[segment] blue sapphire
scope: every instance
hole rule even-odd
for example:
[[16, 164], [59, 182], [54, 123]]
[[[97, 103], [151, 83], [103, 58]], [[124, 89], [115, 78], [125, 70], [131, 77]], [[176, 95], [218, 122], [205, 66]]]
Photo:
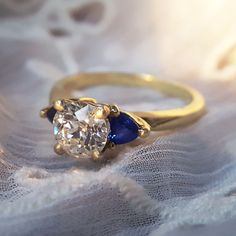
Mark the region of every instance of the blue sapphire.
[[52, 123], [55, 115], [57, 111], [52, 107], [47, 111], [47, 116], [48, 120]]
[[119, 116], [117, 117], [108, 117], [108, 118], [110, 122], [110, 128], [111, 130], [108, 136], [108, 140], [116, 144], [124, 144], [130, 142], [134, 140], [138, 137], [138, 132], [139, 128], [135, 121], [128, 115], [122, 112], [121, 112]]

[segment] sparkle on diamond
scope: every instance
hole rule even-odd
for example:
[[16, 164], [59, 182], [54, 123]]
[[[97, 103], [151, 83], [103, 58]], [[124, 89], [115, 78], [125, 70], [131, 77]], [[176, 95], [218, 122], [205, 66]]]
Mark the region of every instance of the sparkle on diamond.
[[99, 119], [94, 116], [98, 109], [102, 109], [101, 105], [95, 104], [89, 104], [82, 102], [72, 101], [63, 101], [64, 111], [62, 112], [57, 112], [53, 120], [53, 128], [55, 137], [58, 143], [62, 145], [65, 152], [72, 156], [77, 157], [82, 155], [87, 156], [91, 155], [94, 151], [97, 152], [101, 152], [106, 144], [108, 135], [110, 131], [110, 128], [108, 119]]

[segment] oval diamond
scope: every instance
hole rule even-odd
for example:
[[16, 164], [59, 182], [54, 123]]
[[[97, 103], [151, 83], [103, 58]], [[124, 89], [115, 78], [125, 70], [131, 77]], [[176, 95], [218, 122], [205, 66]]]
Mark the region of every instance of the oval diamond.
[[65, 152], [70, 155], [74, 157], [86, 156], [90, 156], [94, 152], [101, 152], [104, 148], [106, 144], [108, 135], [110, 131], [110, 127], [108, 119], [101, 119], [96, 117], [97, 112], [103, 109], [101, 105], [97, 104], [88, 103], [77, 101], [63, 100], [63, 104], [64, 110], [61, 112], [58, 111], [55, 115], [53, 121], [53, 128], [55, 137], [58, 143], [62, 145]]

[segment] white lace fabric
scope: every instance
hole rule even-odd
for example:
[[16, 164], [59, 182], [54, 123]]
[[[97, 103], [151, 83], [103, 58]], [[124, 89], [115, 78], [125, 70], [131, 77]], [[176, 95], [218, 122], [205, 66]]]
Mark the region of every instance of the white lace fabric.
[[[136, 235], [193, 235], [197, 233], [209, 236], [218, 234], [222, 231], [234, 236], [236, 215], [236, 161], [236, 123], [235, 68], [232, 59], [233, 50], [227, 50], [234, 45], [233, 36], [228, 46], [217, 45], [206, 53], [206, 37], [201, 43], [202, 49], [195, 53], [192, 62], [188, 61], [187, 48], [182, 46], [183, 59], [176, 60], [181, 40], [176, 36], [170, 51], [164, 45], [171, 33], [165, 36], [166, 30], [159, 26], [158, 19], [165, 16], [157, 13], [157, 6], [168, 12], [172, 12], [169, 1], [164, 2], [150, 0], [137, 3], [133, 1], [59, 1], [28, 1], [19, 3], [11, 1], [0, 1], [1, 8], [0, 35], [0, 214], [0, 235]], [[191, 126], [169, 132], [153, 132], [149, 138], [140, 140], [119, 149], [116, 157], [105, 163], [95, 163], [89, 160], [77, 160], [67, 157], [60, 157], [53, 153], [54, 140], [50, 123], [39, 118], [39, 110], [48, 104], [48, 96], [50, 89], [55, 82], [65, 75], [81, 71], [105, 71], [117, 71], [144, 72], [163, 75], [163, 79], [176, 79], [194, 86], [204, 94], [207, 102], [207, 112], [204, 117]], [[176, 99], [164, 97], [149, 90], [104, 87], [78, 92], [77, 96], [94, 96], [100, 101], [115, 102], [127, 110], [143, 110], [168, 108], [184, 105]], [[194, 45], [193, 36], [182, 33], [188, 43]], [[166, 16], [166, 26], [173, 26], [173, 18]], [[210, 1], [205, 7], [215, 7], [213, 12], [218, 12], [216, 4]], [[203, 58], [207, 61], [203, 66], [194, 58]], [[204, 1], [197, 1], [194, 6], [200, 8]], [[184, 0], [182, 4], [188, 9], [191, 4]], [[220, 6], [227, 9], [231, 0]], [[128, 14], [130, 7], [134, 9], [132, 17]], [[223, 22], [229, 25], [230, 16]], [[183, 27], [181, 21], [176, 30]], [[175, 60], [171, 58], [175, 51]], [[182, 13], [183, 18], [189, 16]], [[170, 71], [166, 72], [168, 64]], [[210, 65], [206, 71], [205, 65]], [[197, 19], [190, 18], [190, 22]], [[191, 63], [191, 67], [186, 66]]]

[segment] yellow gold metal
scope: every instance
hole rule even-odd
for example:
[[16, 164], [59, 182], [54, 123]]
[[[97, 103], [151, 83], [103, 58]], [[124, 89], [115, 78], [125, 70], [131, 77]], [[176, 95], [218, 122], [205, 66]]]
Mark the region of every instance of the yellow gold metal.
[[61, 155], [63, 155], [65, 152], [62, 147], [59, 143], [56, 143], [54, 146], [54, 150], [56, 154]]
[[116, 117], [120, 115], [120, 110], [118, 106], [114, 104], [113, 104], [111, 105], [110, 106], [110, 113], [111, 115]]
[[139, 137], [144, 138], [145, 138], [149, 135], [150, 131], [151, 130], [143, 129], [139, 129]]
[[46, 118], [47, 117], [47, 113], [49, 109], [48, 107], [41, 109], [40, 112], [40, 117], [42, 118]]
[[104, 119], [108, 117], [110, 113], [110, 110], [109, 106], [105, 105], [104, 104], [102, 108], [100, 107], [99, 106], [96, 112], [95, 117], [98, 119]]
[[91, 156], [94, 161], [98, 161], [102, 159], [102, 156], [99, 152], [95, 151], [94, 151]]
[[[53, 107], [58, 111], [64, 111], [63, 100], [80, 101], [96, 105], [97, 104], [97, 108], [93, 114], [98, 119], [105, 119], [109, 116], [119, 116], [120, 112], [126, 113], [139, 127], [139, 137], [144, 138], [148, 136], [151, 131], [168, 130], [192, 123], [203, 115], [205, 111], [205, 102], [203, 96], [196, 90], [188, 86], [174, 82], [168, 81], [160, 80], [153, 76], [149, 75], [141, 75], [121, 73], [85, 73], [67, 77], [57, 82], [51, 91], [49, 104], [53, 104]], [[179, 108], [161, 111], [157, 110], [144, 112], [142, 111], [129, 112], [121, 110], [117, 105], [103, 104], [97, 102], [96, 99], [87, 97], [77, 98], [73, 98], [73, 93], [77, 90], [82, 90], [89, 87], [99, 86], [101, 85], [119, 85], [129, 87], [149, 88], [166, 94], [169, 96], [177, 97], [186, 101], [187, 105]], [[113, 149], [116, 145], [108, 140], [107, 140], [106, 145], [102, 152], [94, 151], [91, 155], [93, 160], [100, 160], [104, 151], [108, 149]], [[60, 155], [64, 154], [63, 146], [58, 143], [54, 147], [55, 152]], [[40, 116], [43, 118], [47, 117], [47, 113], [51, 106], [40, 110]]]
[[96, 103], [97, 102], [96, 99], [88, 97], [80, 97], [79, 100], [83, 102], [87, 102]]
[[108, 141], [107, 142], [107, 143], [103, 151], [107, 150], [108, 149], [114, 149], [116, 145], [112, 142]]
[[[131, 116], [142, 124], [143, 129], [152, 130], [154, 131], [171, 129], [191, 123], [202, 116], [205, 111], [205, 102], [203, 96], [196, 90], [186, 85], [164, 80], [160, 80], [151, 75], [139, 74], [115, 73], [81, 73], [81, 74], [69, 76], [59, 81], [53, 88], [50, 95], [50, 103], [51, 103], [60, 99], [64, 99], [73, 97], [73, 92], [77, 90], [82, 90], [89, 87], [104, 85], [117, 85], [133, 87], [143, 87], [162, 92], [170, 96], [180, 98], [188, 103], [186, 106], [174, 109], [161, 111], [157, 110], [144, 112], [142, 111], [129, 112]], [[146, 123], [143, 123], [145, 119]]]
[[53, 106], [55, 109], [55, 110], [59, 111], [63, 111], [64, 109], [63, 104], [62, 106], [62, 101], [61, 100], [57, 100], [53, 102]]
[[137, 115], [130, 113], [132, 112], [123, 112], [125, 113], [131, 117], [139, 126], [140, 127], [139, 132], [139, 137], [144, 138], [148, 136], [150, 132], [151, 128], [150, 126], [145, 120], [140, 117], [136, 116]]

